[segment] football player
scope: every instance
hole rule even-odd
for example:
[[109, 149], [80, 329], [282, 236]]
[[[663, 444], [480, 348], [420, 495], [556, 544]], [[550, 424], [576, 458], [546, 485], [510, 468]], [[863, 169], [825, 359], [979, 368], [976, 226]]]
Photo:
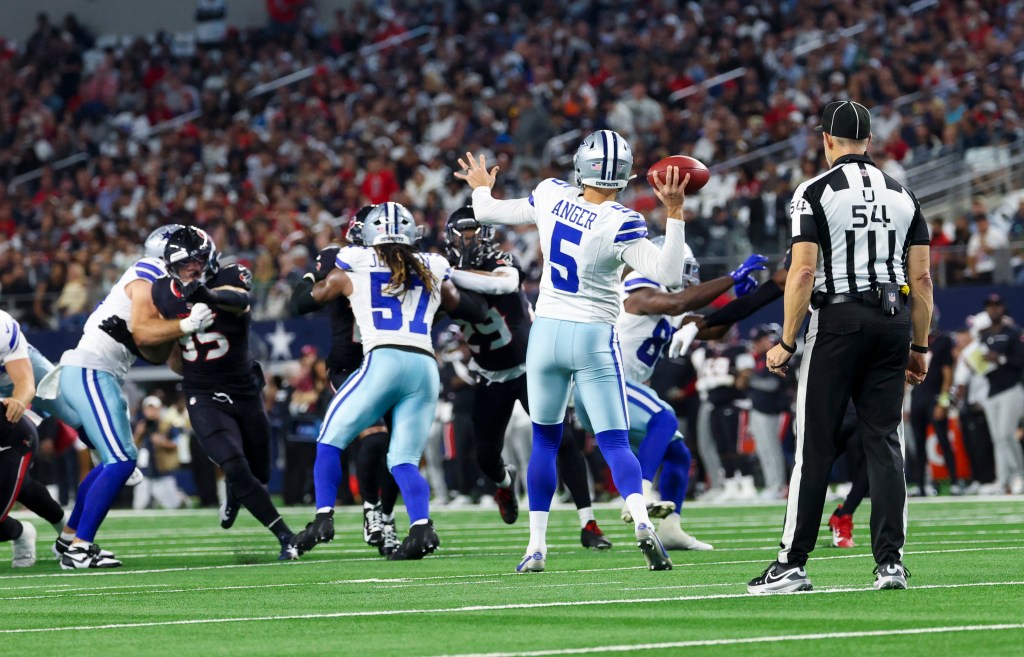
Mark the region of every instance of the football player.
[[[386, 464], [386, 456], [389, 445], [388, 431], [384, 417], [379, 419], [359, 434], [360, 445], [355, 464], [360, 495], [363, 499], [363, 533], [365, 543], [377, 547], [381, 555], [388, 556], [399, 546], [394, 517], [394, 508], [398, 493], [398, 487]], [[317, 256], [314, 272], [307, 273], [294, 289], [291, 301], [291, 309], [294, 314], [304, 314], [328, 307], [332, 334], [332, 346], [326, 362], [333, 389], [337, 391], [348, 377], [358, 369], [363, 358], [363, 348], [356, 332], [355, 320], [348, 297], [338, 294], [321, 305], [308, 295], [314, 284], [326, 278], [335, 265], [336, 258], [341, 246], [332, 245], [322, 250]], [[375, 206], [371, 205], [360, 208], [346, 228], [344, 243], [362, 246], [362, 233], [365, 217]]]
[[673, 566], [650, 522], [643, 495], [640, 466], [629, 445], [627, 403], [616, 324], [621, 304], [619, 294], [624, 263], [658, 284], [676, 284], [682, 276], [684, 244], [683, 199], [689, 176], [682, 177], [677, 167], [669, 167], [665, 182], [656, 176], [656, 193], [667, 208], [666, 242], [661, 251], [648, 240], [644, 217], [614, 201], [632, 177], [633, 154], [626, 140], [613, 131], [601, 130], [586, 136], [574, 155], [575, 184], [555, 179], [542, 180], [527, 198], [498, 201], [490, 195], [498, 168], [487, 170], [485, 158], [467, 154], [455, 176], [471, 185], [475, 215], [482, 223], [537, 224], [544, 261], [538, 301], [527, 352], [528, 393], [535, 437], [528, 470], [531, 536], [526, 554], [515, 570], [519, 572], [545, 570], [547, 524], [551, 501], [557, 484], [556, 460], [572, 383], [576, 383], [582, 403], [595, 430], [596, 441], [633, 516], [638, 546], [651, 570], [668, 570]]
[[[398, 549], [387, 557], [391, 560], [422, 559], [441, 544], [429, 516], [429, 487], [418, 468], [437, 406], [440, 382], [429, 329], [440, 306], [452, 312], [459, 306], [461, 294], [449, 280], [450, 267], [442, 256], [415, 251], [418, 234], [412, 214], [400, 204], [389, 202], [373, 208], [364, 219], [363, 247], [352, 245], [339, 250], [334, 269], [306, 293], [312, 302], [322, 305], [339, 294], [349, 298], [361, 337], [365, 355], [361, 367], [346, 380], [331, 402], [320, 432], [314, 472], [317, 516], [295, 539], [301, 553], [334, 538], [333, 510], [341, 480], [340, 452], [379, 418], [390, 412], [394, 422], [386, 463], [400, 487], [410, 520], [410, 531]], [[482, 306], [472, 316], [482, 320]]]
[[[470, 366], [479, 376], [472, 416], [473, 434], [479, 467], [497, 486], [495, 497], [503, 521], [511, 525], [518, 517], [518, 502], [514, 489], [517, 472], [515, 466], [505, 464], [502, 459], [506, 431], [517, 400], [529, 412], [526, 378], [526, 353], [532, 317], [532, 309], [523, 289], [521, 269], [512, 254], [500, 251], [495, 244], [493, 227], [483, 225], [475, 218], [472, 207], [463, 207], [453, 213], [446, 224], [445, 247], [447, 257], [453, 267], [452, 280], [458, 288], [482, 294], [487, 304], [486, 320], [478, 323], [459, 322], [473, 355]], [[597, 525], [590, 498], [585, 459], [573, 441], [565, 440], [559, 446], [558, 459], [562, 477], [578, 509], [582, 546], [594, 549], [609, 549], [613, 546]]]
[[[764, 268], [765, 257], [753, 254], [731, 274], [700, 284], [699, 265], [689, 247], [685, 245], [683, 274], [680, 286], [667, 287], [644, 277], [636, 272], [629, 273], [623, 281], [623, 308], [617, 322], [623, 353], [623, 366], [625, 371], [631, 440], [640, 463], [648, 514], [662, 519], [657, 531], [666, 549], [685, 550], [712, 550], [712, 546], [691, 536], [681, 528], [680, 514], [688, 486], [691, 455], [683, 439], [674, 410], [646, 385], [663, 354], [674, 331], [672, 318], [703, 307], [735, 286], [737, 293], [748, 293], [758, 285], [750, 273]], [[661, 492], [664, 502], [654, 501], [652, 493], [654, 476], [662, 465]], [[578, 398], [577, 414], [585, 428], [591, 430], [589, 419]], [[628, 523], [632, 521], [630, 510], [624, 506], [621, 518]], [[653, 242], [660, 246], [663, 238], [656, 238]]]
[[295, 559], [299, 555], [292, 545], [293, 533], [274, 505], [266, 488], [271, 472], [271, 429], [261, 393], [265, 382], [260, 366], [252, 357], [249, 345], [251, 272], [242, 265], [219, 266], [214, 242], [203, 230], [186, 226], [170, 236], [163, 255], [168, 275], [155, 282], [152, 292], [153, 301], [163, 318], [187, 317], [197, 305], [213, 308], [213, 322], [201, 331], [180, 337], [171, 367], [180, 367], [190, 421], [197, 438], [210, 459], [224, 470], [227, 487], [225, 502], [221, 509], [221, 527], [230, 529], [242, 505], [275, 535], [280, 545], [279, 560]]
[[[64, 353], [59, 366], [39, 384], [48, 388], [44, 397], [53, 394], [66, 401], [81, 420], [87, 436], [103, 461], [80, 482], [72, 514], [53, 548], [60, 554], [62, 569], [119, 567], [121, 563], [111, 552], [101, 549], [94, 542], [95, 534], [122, 487], [134, 473], [137, 453], [129, 423], [128, 405], [124, 393], [124, 379], [130, 366], [140, 354], [149, 362], [165, 362], [169, 354], [172, 340], [204, 330], [213, 320], [212, 311], [205, 304], [197, 304], [183, 318], [171, 320], [162, 319], [153, 303], [151, 293], [154, 282], [166, 274], [163, 261], [156, 254], [178, 227], [170, 226], [155, 230], [145, 241], [145, 256], [129, 267], [86, 321], [82, 338], [75, 348]], [[130, 348], [113, 337], [102, 326], [111, 322], [135, 332], [138, 342]]]

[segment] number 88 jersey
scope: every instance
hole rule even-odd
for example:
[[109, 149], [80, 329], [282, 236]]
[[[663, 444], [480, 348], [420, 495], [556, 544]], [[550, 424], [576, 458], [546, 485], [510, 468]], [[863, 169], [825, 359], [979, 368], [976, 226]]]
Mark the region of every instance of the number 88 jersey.
[[416, 253], [415, 257], [424, 262], [434, 279], [435, 292], [431, 295], [418, 279], [413, 279], [411, 287], [396, 295], [390, 292], [391, 274], [389, 267], [381, 262], [373, 248], [353, 246], [346, 246], [339, 251], [335, 264], [348, 274], [352, 281], [353, 291], [349, 298], [359, 331], [364, 354], [376, 347], [388, 345], [414, 347], [433, 354], [433, 347], [430, 329], [440, 304], [440, 284], [450, 278], [450, 265], [442, 255], [431, 253]]
[[[643, 384], [650, 379], [655, 367], [665, 352], [674, 332], [669, 317], [664, 315], [640, 315], [629, 313], [623, 309], [616, 324], [623, 360], [623, 365], [626, 377], [630, 381]], [[666, 293], [666, 288], [634, 271], [627, 275], [623, 282], [625, 296], [638, 289], [652, 288]]]
[[[182, 356], [183, 376], [182, 386], [185, 394], [205, 394], [224, 393], [241, 396], [258, 395], [263, 386], [262, 372], [252, 358], [249, 346], [250, 312], [239, 315], [214, 307], [215, 318], [213, 324], [203, 332], [184, 336], [178, 340]], [[193, 305], [182, 298], [176, 282], [168, 275], [154, 282], [152, 290], [153, 303], [165, 319], [187, 318]], [[239, 265], [230, 265], [221, 268], [213, 278], [206, 283], [206, 288], [230, 287], [251, 290], [252, 276], [248, 269]]]

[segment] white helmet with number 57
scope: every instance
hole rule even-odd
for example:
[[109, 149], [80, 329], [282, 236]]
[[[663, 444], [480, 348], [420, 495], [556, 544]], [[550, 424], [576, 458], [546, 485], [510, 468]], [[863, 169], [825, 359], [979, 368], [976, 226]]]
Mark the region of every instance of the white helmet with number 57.
[[418, 231], [412, 214], [403, 205], [393, 202], [386, 202], [372, 208], [363, 221], [362, 234], [364, 246], [377, 246], [382, 244], [395, 243], [413, 246], [418, 238]]
[[599, 130], [586, 137], [578, 148], [574, 156], [575, 184], [579, 187], [587, 186], [606, 189], [623, 189], [634, 176], [631, 173], [633, 162], [633, 156], [630, 146], [622, 136], [612, 130]]

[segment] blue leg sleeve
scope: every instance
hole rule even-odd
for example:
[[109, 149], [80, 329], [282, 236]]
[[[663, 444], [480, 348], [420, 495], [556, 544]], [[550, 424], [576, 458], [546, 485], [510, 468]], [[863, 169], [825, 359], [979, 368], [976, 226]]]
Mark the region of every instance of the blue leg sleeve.
[[342, 478], [341, 456], [342, 450], [330, 444], [322, 442], [317, 444], [317, 454], [314, 465], [314, 480], [316, 504], [317, 509], [328, 507], [334, 508]]
[[664, 460], [669, 443], [678, 430], [678, 420], [673, 412], [663, 410], [650, 417], [647, 424], [647, 432], [637, 452], [643, 478], [649, 481], [653, 481], [655, 475]]
[[681, 512], [687, 490], [692, 457], [690, 451], [681, 438], [670, 442], [665, 455], [665, 459], [660, 482], [660, 491], [663, 499], [672, 501], [675, 505], [677, 514]]
[[394, 465], [391, 471], [401, 491], [404, 503], [409, 515], [410, 524], [429, 518], [429, 486], [416, 465], [405, 463]]
[[76, 495], [76, 501], [68, 521], [67, 525], [73, 529], [77, 529], [81, 520], [87, 498], [92, 485], [105, 466], [101, 463], [89, 472], [79, 485]]
[[76, 537], [84, 541], [93, 542], [100, 526], [120, 491], [136, 467], [134, 459], [106, 464], [91, 486], [86, 499], [86, 503], [76, 530]]
[[563, 426], [561, 423], [555, 424], [541, 424], [533, 423], [533, 446], [527, 472], [527, 482], [530, 510], [548, 512], [557, 486], [557, 478], [556, 457], [562, 437]]
[[611, 429], [595, 434], [596, 441], [612, 473], [613, 480], [622, 497], [625, 498], [632, 494], [642, 494], [642, 481], [640, 464], [630, 448], [628, 430]]

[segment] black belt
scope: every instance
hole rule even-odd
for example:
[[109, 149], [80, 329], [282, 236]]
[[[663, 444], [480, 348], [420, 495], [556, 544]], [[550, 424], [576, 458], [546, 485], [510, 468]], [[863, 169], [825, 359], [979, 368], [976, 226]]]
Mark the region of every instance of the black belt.
[[[873, 291], [865, 292], [829, 294], [821, 292], [816, 292], [812, 294], [811, 299], [812, 308], [817, 309], [824, 306], [848, 303], [860, 303], [874, 307], [881, 307], [881, 302], [877, 292]], [[901, 293], [901, 300], [905, 303], [908, 296]]]

